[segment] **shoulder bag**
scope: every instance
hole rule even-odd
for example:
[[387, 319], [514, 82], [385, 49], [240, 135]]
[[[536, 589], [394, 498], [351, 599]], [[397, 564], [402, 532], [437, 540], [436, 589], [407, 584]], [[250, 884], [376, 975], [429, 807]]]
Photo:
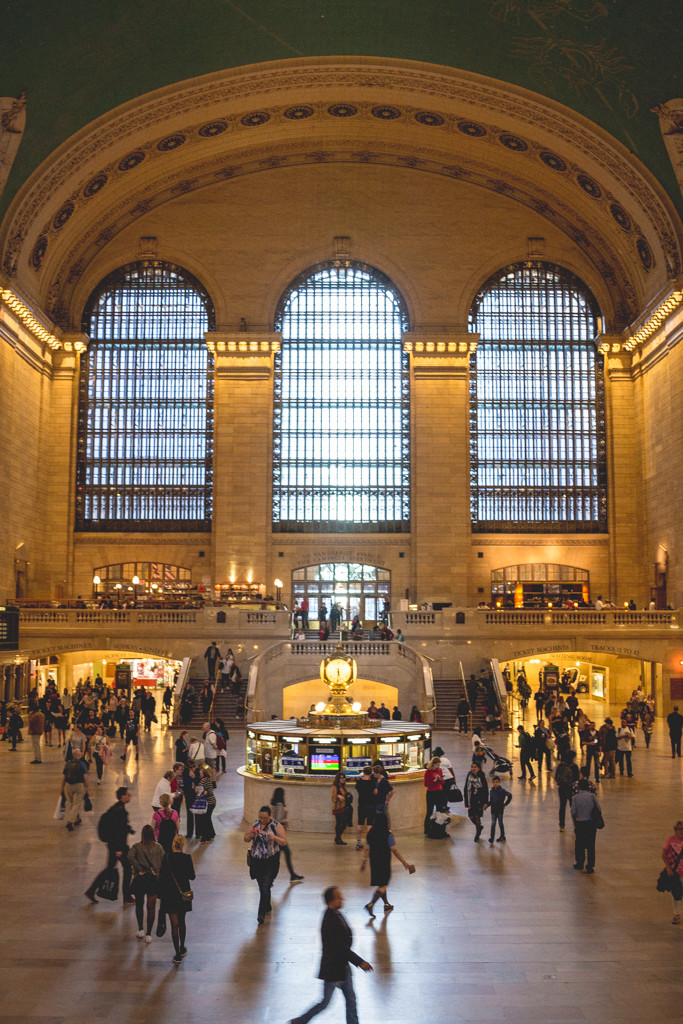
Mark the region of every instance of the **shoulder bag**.
[[189, 887], [187, 890], [183, 890], [180, 886], [174, 874], [172, 869], [169, 870], [182, 900], [186, 905], [191, 905], [193, 898], [193, 892]]

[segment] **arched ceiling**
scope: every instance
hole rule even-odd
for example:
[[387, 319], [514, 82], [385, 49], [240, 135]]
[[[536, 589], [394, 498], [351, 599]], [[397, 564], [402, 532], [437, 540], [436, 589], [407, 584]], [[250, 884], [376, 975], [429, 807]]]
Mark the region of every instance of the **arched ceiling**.
[[652, 107], [683, 95], [682, 67], [683, 29], [679, 0], [435, 0], [193, 0], [165, 0], [164, 4], [119, 0], [114, 4], [77, 0], [51, 4], [41, 0], [4, 0], [2, 7], [2, 59], [0, 63], [0, 96], [17, 96], [22, 89], [27, 92], [26, 129], [0, 204], [0, 215], [36, 167], [66, 139], [109, 110], [146, 93], [199, 75], [264, 61], [332, 55], [362, 55], [422, 61], [470, 71], [521, 86], [569, 106], [606, 130], [642, 160], [682, 210], [683, 202]]
[[104, 264], [110, 242], [151, 210], [194, 192], [247, 175], [264, 176], [283, 167], [348, 163], [398, 166], [423, 177], [428, 191], [430, 174], [448, 178], [456, 189], [461, 182], [539, 215], [572, 242], [603, 296], [602, 305], [610, 327], [625, 327], [650, 300], [681, 274], [681, 223], [668, 197], [651, 174], [608, 134], [565, 107], [489, 78], [419, 63], [372, 58], [328, 58], [278, 62], [230, 70], [175, 84], [110, 111], [58, 148], [17, 195], [0, 228], [3, 272], [18, 283], [63, 328], [77, 329], [78, 310]]

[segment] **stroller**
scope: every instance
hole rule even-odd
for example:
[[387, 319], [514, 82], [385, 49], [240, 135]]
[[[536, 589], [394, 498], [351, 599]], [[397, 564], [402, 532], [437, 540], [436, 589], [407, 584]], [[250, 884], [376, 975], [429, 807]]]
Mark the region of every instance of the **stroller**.
[[513, 769], [512, 762], [507, 758], [498, 754], [481, 740], [481, 745], [487, 756], [493, 761], [493, 767], [489, 773], [490, 777], [502, 774], [509, 774], [512, 776]]

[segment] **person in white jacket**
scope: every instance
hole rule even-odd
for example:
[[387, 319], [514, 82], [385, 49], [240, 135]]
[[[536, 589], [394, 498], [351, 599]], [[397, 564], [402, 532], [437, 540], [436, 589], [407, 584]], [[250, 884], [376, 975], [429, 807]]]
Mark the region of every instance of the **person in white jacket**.
[[635, 740], [635, 735], [632, 729], [624, 724], [617, 730], [617, 742], [616, 761], [619, 768], [619, 775], [624, 776], [624, 761], [626, 764], [628, 778], [633, 778], [632, 759], [632, 751]]

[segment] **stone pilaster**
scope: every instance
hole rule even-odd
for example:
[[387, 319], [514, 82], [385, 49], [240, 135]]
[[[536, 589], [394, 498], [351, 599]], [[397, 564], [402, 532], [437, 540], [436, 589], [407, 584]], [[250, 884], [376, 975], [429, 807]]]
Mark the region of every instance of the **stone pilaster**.
[[619, 604], [634, 598], [640, 607], [649, 598], [647, 559], [645, 555], [642, 510], [643, 481], [642, 476], [642, 439], [639, 408], [632, 371], [632, 355], [621, 346], [619, 337], [603, 335], [599, 338], [600, 349], [605, 359], [605, 385], [607, 441], [608, 499], [608, 519], [610, 539], [610, 598]]
[[470, 540], [469, 487], [469, 402], [468, 385], [470, 356], [476, 349], [478, 337], [469, 333], [453, 334], [433, 334], [424, 332], [404, 334], [404, 348], [411, 356], [412, 462], [412, 534], [413, 574], [412, 597], [416, 600], [441, 600], [465, 604], [467, 592], [467, 574]]
[[215, 358], [214, 431], [214, 506], [213, 511], [214, 583], [224, 583], [233, 578], [237, 582], [266, 583], [267, 553], [271, 524], [273, 359], [280, 346], [281, 336], [277, 334], [213, 333], [206, 334], [207, 344]]

